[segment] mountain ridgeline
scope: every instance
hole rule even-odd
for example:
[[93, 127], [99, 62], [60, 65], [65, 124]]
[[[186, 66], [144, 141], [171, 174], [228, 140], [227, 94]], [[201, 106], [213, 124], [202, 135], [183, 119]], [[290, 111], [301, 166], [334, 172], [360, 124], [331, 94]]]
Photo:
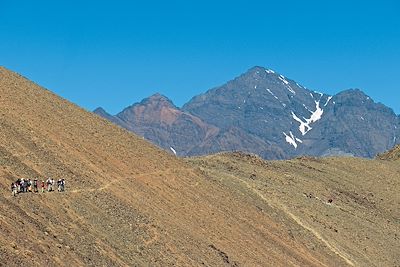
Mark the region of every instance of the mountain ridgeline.
[[391, 148], [400, 142], [400, 118], [389, 108], [380, 103], [376, 103], [359, 89], [350, 89], [333, 96], [310, 90], [278, 73], [261, 67], [254, 67], [233, 80], [193, 98], [181, 108], [176, 107], [169, 99], [159, 94], [154, 95], [125, 109], [114, 117], [101, 108], [96, 109], [95, 113], [119, 125], [144, 137], [155, 144], [180, 156], [204, 155], [224, 151], [241, 151], [255, 153], [266, 159], [285, 159], [301, 155], [324, 156], [353, 156], [371, 158]]

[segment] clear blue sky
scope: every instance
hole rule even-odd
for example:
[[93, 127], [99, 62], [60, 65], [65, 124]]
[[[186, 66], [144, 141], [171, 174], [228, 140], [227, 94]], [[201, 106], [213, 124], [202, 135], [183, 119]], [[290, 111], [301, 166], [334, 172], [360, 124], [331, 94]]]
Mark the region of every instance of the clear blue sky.
[[16, 71], [64, 97], [90, 110], [100, 106], [113, 113], [156, 92], [160, 92], [170, 98], [179, 106], [194, 96], [231, 79], [255, 65], [271, 68], [309, 88], [331, 94], [350, 88], [361, 88], [376, 101], [383, 102], [400, 114], [400, 4], [398, 0], [362, 1], [341, 0], [331, 1], [298, 0], [286, 1], [224, 1], [189, 1], [117, 1], [38, 0], [34, 1], [0, 0], [0, 65]]

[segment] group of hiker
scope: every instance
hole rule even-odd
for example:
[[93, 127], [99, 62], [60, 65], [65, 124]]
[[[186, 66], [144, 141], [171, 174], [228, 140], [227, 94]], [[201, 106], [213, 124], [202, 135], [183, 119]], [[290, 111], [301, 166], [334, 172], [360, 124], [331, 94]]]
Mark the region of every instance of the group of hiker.
[[58, 192], [62, 192], [65, 191], [65, 179], [60, 179], [59, 178], [57, 182], [53, 179], [49, 178], [45, 181], [43, 180], [41, 181], [37, 179], [33, 179], [35, 180], [21, 178], [12, 183], [11, 186], [12, 195], [15, 196], [20, 193], [26, 193], [31, 192], [38, 193], [40, 187], [42, 194], [46, 191], [48, 192], [55, 191], [56, 182], [57, 184], [57, 188]]

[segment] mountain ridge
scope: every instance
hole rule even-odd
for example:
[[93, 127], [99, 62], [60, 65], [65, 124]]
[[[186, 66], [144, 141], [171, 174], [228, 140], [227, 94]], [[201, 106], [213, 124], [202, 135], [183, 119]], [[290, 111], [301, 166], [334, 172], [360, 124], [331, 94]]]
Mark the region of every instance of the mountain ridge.
[[[234, 151], [238, 150], [258, 154], [267, 159], [279, 159], [290, 158], [302, 155], [327, 156], [332, 155], [342, 155], [372, 158], [377, 154], [389, 149], [399, 142], [400, 134], [397, 129], [400, 125], [399, 117], [389, 108], [380, 103], [376, 103], [360, 89], [351, 89], [345, 90], [333, 96], [310, 90], [294, 81], [272, 70], [257, 66], [252, 68], [221, 86], [215, 87], [194, 97], [179, 109], [167, 98], [172, 110], [199, 120], [215, 129], [214, 134], [206, 137], [197, 135], [190, 139], [190, 131], [186, 131], [185, 126], [169, 129], [176, 138], [159, 138], [156, 133], [149, 136], [148, 132], [153, 132], [160, 126], [153, 124], [148, 127], [147, 131], [139, 130], [133, 119], [127, 125], [119, 125], [137, 133], [167, 150], [172, 146], [179, 151], [181, 156], [203, 155], [223, 151]], [[190, 149], [183, 146], [176, 140], [183, 135], [188, 142], [193, 144]], [[131, 119], [127, 116], [123, 119], [125, 123]], [[352, 130], [353, 125], [363, 130]], [[141, 124], [150, 124], [151, 118], [149, 122], [142, 121]]]

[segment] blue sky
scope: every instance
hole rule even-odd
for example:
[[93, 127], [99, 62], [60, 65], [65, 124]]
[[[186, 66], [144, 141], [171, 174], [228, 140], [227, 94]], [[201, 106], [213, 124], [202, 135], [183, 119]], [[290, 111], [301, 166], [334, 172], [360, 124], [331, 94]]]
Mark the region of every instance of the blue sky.
[[350, 88], [360, 88], [376, 101], [382, 102], [400, 113], [400, 15], [400, 2], [395, 0], [367, 1], [313, 1], [249, 1], [187, 1], [74, 1], [39, 1], [0, 0], [0, 64], [25, 76], [45, 87], [89, 110], [101, 106], [113, 113], [156, 92], [164, 94], [180, 106], [194, 96], [233, 78], [255, 65], [271, 68], [309, 88], [331, 94]]

